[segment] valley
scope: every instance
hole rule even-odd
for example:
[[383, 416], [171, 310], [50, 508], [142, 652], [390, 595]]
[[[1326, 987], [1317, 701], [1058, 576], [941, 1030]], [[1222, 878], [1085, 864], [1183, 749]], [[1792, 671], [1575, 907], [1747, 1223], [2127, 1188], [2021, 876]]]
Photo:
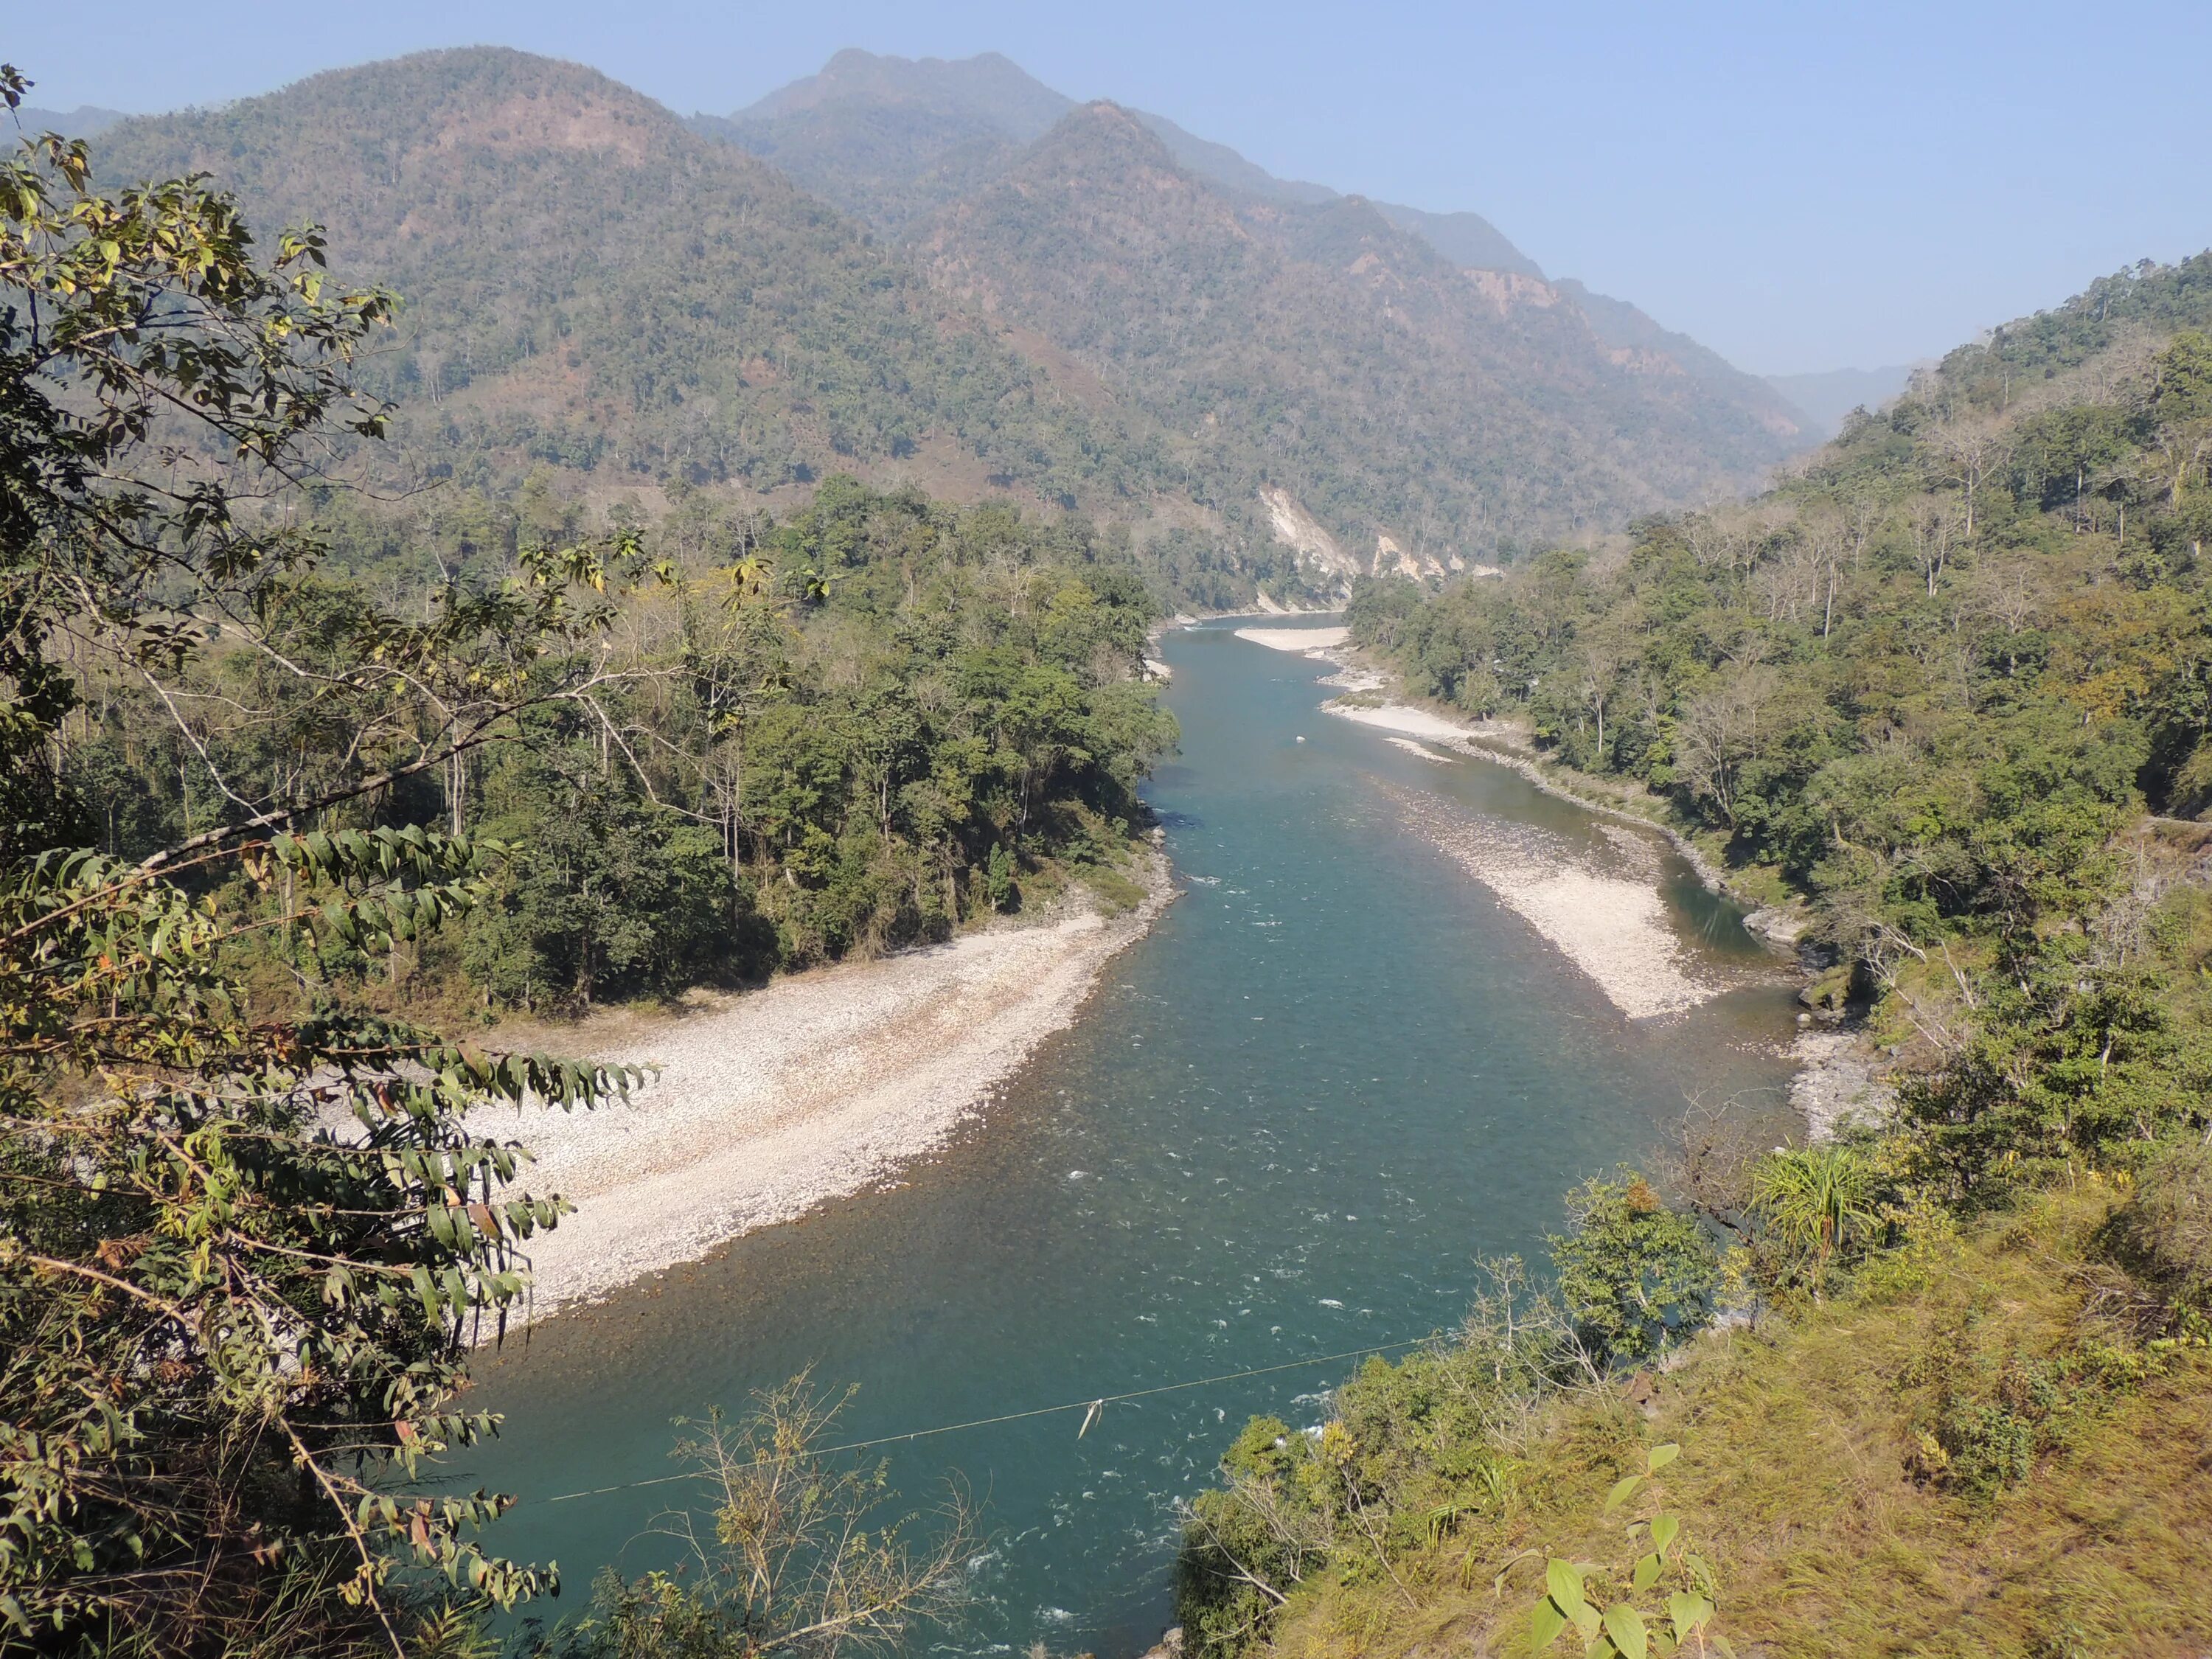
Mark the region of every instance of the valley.
[[[1405, 1659], [1451, 1653], [2191, 1659], [2207, 1648], [2212, 1395], [2212, 252], [2139, 259], [2021, 303], [2014, 272], [2171, 223], [2179, 145], [2138, 140], [2116, 171], [2004, 21], [1967, 53], [2007, 107], [1917, 33], [1806, 45], [1813, 23], [1413, 16], [1347, 33], [1267, 22], [1212, 65], [1219, 20], [1020, 19], [1045, 58], [822, 52], [818, 16], [686, 17], [681, 61], [567, 52], [608, 20], [554, 5], [510, 47], [396, 21], [380, 58], [306, 15], [247, 46], [233, 19], [191, 37], [245, 95], [112, 109], [77, 29], [38, 16], [76, 82], [0, 70], [17, 137], [0, 165], [0, 1659], [842, 1659], [857, 1653], [1098, 1659]], [[100, 71], [144, 65], [151, 26], [101, 39]], [[1937, 276], [1984, 260], [1972, 323]], [[2182, 97], [2126, 112], [2151, 136]]]

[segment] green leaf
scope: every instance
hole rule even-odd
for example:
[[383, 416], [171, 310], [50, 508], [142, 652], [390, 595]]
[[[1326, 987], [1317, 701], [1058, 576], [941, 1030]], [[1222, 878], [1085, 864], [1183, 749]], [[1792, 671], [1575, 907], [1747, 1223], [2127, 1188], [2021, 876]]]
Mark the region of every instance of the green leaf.
[[1538, 1651], [1549, 1647], [1567, 1626], [1567, 1620], [1548, 1597], [1536, 1604], [1532, 1612], [1531, 1620], [1532, 1644]]
[[1610, 1514], [1618, 1510], [1635, 1491], [1645, 1477], [1640, 1474], [1626, 1477], [1613, 1486], [1604, 1506], [1604, 1513]]
[[1677, 1459], [1681, 1452], [1678, 1443], [1668, 1443], [1651, 1449], [1647, 1462], [1648, 1469], [1654, 1474]]
[[1639, 1559], [1634, 1567], [1632, 1577], [1632, 1589], [1639, 1594], [1651, 1587], [1657, 1580], [1663, 1568], [1662, 1558], [1655, 1551]]
[[1634, 1608], [1625, 1603], [1616, 1603], [1607, 1608], [1604, 1615], [1604, 1626], [1607, 1634], [1625, 1659], [1647, 1659], [1648, 1649], [1647, 1633], [1643, 1620]]
[[1686, 1641], [1691, 1634], [1710, 1620], [1714, 1611], [1713, 1604], [1705, 1597], [1692, 1591], [1678, 1590], [1669, 1595], [1668, 1603], [1669, 1614], [1677, 1642]]
[[1669, 1513], [1662, 1513], [1654, 1517], [1651, 1525], [1653, 1544], [1656, 1551], [1663, 1554], [1679, 1535], [1680, 1524], [1679, 1516]]
[[1547, 1562], [1546, 1583], [1550, 1597], [1568, 1617], [1574, 1618], [1585, 1603], [1583, 1573], [1573, 1563], [1554, 1557]]

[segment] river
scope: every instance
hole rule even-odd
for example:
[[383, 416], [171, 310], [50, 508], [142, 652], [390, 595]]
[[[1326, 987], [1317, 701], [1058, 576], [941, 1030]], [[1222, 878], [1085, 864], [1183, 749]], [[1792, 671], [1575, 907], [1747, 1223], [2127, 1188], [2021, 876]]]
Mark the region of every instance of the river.
[[1310, 1423], [1353, 1360], [1302, 1361], [1452, 1327], [1465, 1311], [1483, 1255], [1540, 1255], [1570, 1185], [1646, 1151], [1695, 1094], [1784, 1121], [1791, 995], [1737, 921], [1669, 852], [1662, 867], [1668, 912], [1703, 966], [1740, 987], [1680, 1017], [1637, 1024], [1407, 823], [1406, 803], [1594, 845], [1596, 821], [1499, 766], [1430, 763], [1370, 729], [1320, 714], [1327, 665], [1243, 641], [1218, 623], [1167, 635], [1183, 750], [1150, 787], [1185, 893], [1145, 940], [1114, 962], [1085, 1015], [937, 1158], [901, 1180], [538, 1328], [482, 1366], [475, 1403], [508, 1414], [505, 1435], [468, 1455], [459, 1473], [524, 1498], [492, 1536], [503, 1554], [560, 1562], [569, 1591], [547, 1614], [574, 1611], [594, 1571], [612, 1560], [635, 1573], [667, 1559], [651, 1522], [693, 1490], [680, 1484], [546, 1500], [666, 1474], [673, 1419], [729, 1407], [810, 1365], [822, 1382], [859, 1385], [839, 1432], [857, 1440], [1297, 1361], [1291, 1370], [1109, 1406], [1079, 1439], [1079, 1413], [965, 1430], [893, 1449], [894, 1481], [911, 1508], [932, 1504], [957, 1477], [980, 1502], [988, 1537], [970, 1567], [975, 1600], [958, 1626], [917, 1638], [916, 1650], [1000, 1653], [1031, 1644], [1122, 1659], [1152, 1644], [1167, 1621], [1176, 1498], [1202, 1486], [1243, 1419], [1260, 1410]]

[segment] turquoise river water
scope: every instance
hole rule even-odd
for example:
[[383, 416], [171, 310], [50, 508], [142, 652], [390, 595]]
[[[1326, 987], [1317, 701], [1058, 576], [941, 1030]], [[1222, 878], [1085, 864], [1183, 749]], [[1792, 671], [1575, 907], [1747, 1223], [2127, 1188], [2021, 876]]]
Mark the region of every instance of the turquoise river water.
[[[1561, 957], [1404, 822], [1407, 800], [1484, 825], [1596, 846], [1601, 827], [1502, 767], [1426, 763], [1370, 729], [1321, 714], [1327, 665], [1240, 640], [1216, 623], [1166, 637], [1183, 750], [1151, 787], [1184, 893], [1146, 939], [1113, 962], [1084, 1016], [937, 1157], [902, 1180], [538, 1328], [483, 1367], [477, 1403], [507, 1413], [507, 1431], [455, 1472], [524, 1498], [493, 1534], [504, 1554], [560, 1563], [568, 1590], [545, 1614], [574, 1611], [594, 1571], [611, 1560], [634, 1573], [666, 1560], [652, 1522], [693, 1489], [664, 1485], [551, 1504], [553, 1496], [666, 1474], [674, 1419], [731, 1407], [805, 1367], [824, 1383], [860, 1385], [839, 1432], [861, 1439], [1395, 1342], [1456, 1324], [1476, 1284], [1475, 1257], [1540, 1251], [1573, 1182], [1649, 1149], [1695, 1093], [1783, 1119], [1790, 993], [1722, 904], [1669, 854], [1662, 867], [1669, 910], [1705, 968], [1738, 987], [1684, 1016], [1631, 1024]], [[1201, 1486], [1244, 1417], [1263, 1410], [1307, 1424], [1356, 1361], [1341, 1359], [1113, 1406], [1079, 1439], [1079, 1413], [937, 1436], [891, 1451], [896, 1484], [910, 1507], [927, 1507], [957, 1476], [981, 1504], [987, 1537], [970, 1565], [974, 1601], [957, 1625], [916, 1637], [915, 1651], [1137, 1654], [1167, 1623], [1176, 1499]]]

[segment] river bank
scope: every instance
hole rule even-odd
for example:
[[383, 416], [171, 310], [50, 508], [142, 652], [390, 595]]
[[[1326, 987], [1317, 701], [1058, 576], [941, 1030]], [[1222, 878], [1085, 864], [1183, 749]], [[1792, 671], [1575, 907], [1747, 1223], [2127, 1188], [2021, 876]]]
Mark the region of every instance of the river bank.
[[[1590, 980], [1623, 1016], [1634, 1022], [1683, 1013], [1729, 988], [1731, 979], [1694, 960], [1666, 911], [1656, 842], [1609, 828], [1589, 846], [1525, 826], [1470, 818], [1417, 793], [1382, 787], [1408, 829], [1444, 854]], [[1607, 819], [1626, 821], [1650, 836], [1662, 830], [1627, 813], [1604, 809], [1546, 783], [1531, 758], [1520, 763], [1480, 744], [1465, 721], [1389, 697], [1389, 680], [1350, 653], [1344, 627], [1237, 629], [1238, 639], [1330, 664], [1340, 671], [1326, 682], [1341, 694], [1322, 706], [1323, 712], [1379, 731], [1389, 743], [1433, 763], [1448, 763], [1460, 753], [1507, 764], [1549, 793]], [[1693, 865], [1707, 884], [1717, 888], [1705, 868]]]
[[535, 1157], [523, 1183], [534, 1192], [557, 1192], [578, 1207], [551, 1233], [532, 1242], [533, 1320], [705, 1255], [720, 1244], [880, 1184], [935, 1149], [1022, 1066], [1042, 1042], [1073, 1022], [1108, 961], [1143, 935], [1174, 895], [1166, 858], [1147, 852], [1139, 867], [1145, 900], [1116, 916], [1073, 896], [1044, 916], [1005, 920], [939, 945], [798, 974], [753, 992], [696, 995], [673, 1014], [614, 1011], [564, 1035], [568, 1048], [605, 1060], [658, 1068], [628, 1103], [591, 1113], [483, 1109], [469, 1115], [471, 1130], [519, 1138]]
[[1512, 769], [1547, 794], [1666, 838], [1711, 890], [1746, 907], [1746, 928], [1779, 952], [1793, 953], [1808, 921], [1799, 908], [1773, 902], [1771, 895], [1752, 891], [1722, 869], [1709, 850], [1664, 817], [1662, 804], [1648, 792], [1576, 771], [1541, 754], [1528, 727], [1509, 720], [1488, 719], [1479, 721], [1407, 698], [1395, 675], [1376, 667], [1348, 641], [1347, 629], [1312, 629], [1309, 639], [1295, 629], [1240, 629], [1238, 636], [1328, 662], [1341, 671], [1332, 681], [1342, 692], [1324, 711], [1413, 738], [1425, 739]]
[[[984, 1502], [989, 1540], [963, 1574], [968, 1610], [930, 1646], [950, 1659], [1007, 1659], [1030, 1648], [1135, 1659], [1168, 1624], [1179, 1503], [1217, 1480], [1220, 1451], [1252, 1413], [1304, 1424], [1369, 1346], [1413, 1341], [1463, 1320], [1478, 1257], [1538, 1258], [1574, 1183], [1670, 1137], [1687, 1097], [1725, 1102], [1784, 1135], [1791, 993], [1740, 938], [1712, 946], [1691, 920], [1681, 934], [1698, 964], [1764, 978], [1675, 1017], [1635, 1022], [1419, 832], [1377, 783], [1431, 799], [1453, 823], [1519, 825], [1575, 844], [1607, 840], [1602, 829], [1498, 767], [1429, 763], [1355, 724], [1316, 714], [1332, 668], [1234, 638], [1235, 629], [1327, 623], [1253, 617], [1165, 632], [1160, 646], [1183, 742], [1147, 787], [1182, 892], [1135, 945], [1111, 959], [1068, 1027], [1044, 1041], [937, 1150], [793, 1225], [761, 1228], [597, 1304], [574, 1308], [483, 1360], [475, 1405], [506, 1414], [501, 1438], [472, 1455], [462, 1484], [518, 1493], [501, 1544], [581, 1583], [609, 1560], [630, 1574], [674, 1563], [651, 1530], [680, 1487], [665, 1485], [672, 1419], [730, 1409], [806, 1369], [828, 1389], [860, 1388], [839, 1420], [839, 1442], [880, 1440], [902, 1509], [924, 1504], [951, 1479]], [[1633, 836], [1664, 869], [1670, 918], [1723, 915], [1656, 839]], [[1114, 1395], [1095, 1419], [1029, 1412]], [[666, 1060], [671, 1051], [623, 1031], [622, 1047]]]
[[[1604, 862], [1520, 831], [1505, 835], [1419, 807], [1402, 792], [1392, 793], [1410, 825], [1451, 858], [1592, 980], [1626, 1017], [1638, 1021], [1686, 1012], [1726, 988], [1687, 960], [1658, 900], [1656, 872], [1619, 831], [1607, 831], [1625, 859]], [[1526, 729], [1502, 721], [1480, 721], [1406, 699], [1395, 677], [1364, 658], [1342, 627], [1239, 629], [1238, 638], [1333, 665], [1338, 696], [1322, 706], [1325, 713], [1382, 732], [1388, 743], [1436, 763], [1463, 756], [1509, 768], [1541, 791], [1600, 817], [1667, 840], [1710, 890], [1746, 907], [1745, 929], [1802, 973], [1807, 965], [1798, 947], [1808, 919], [1798, 906], [1773, 904], [1729, 878], [1695, 840], [1661, 817], [1658, 801], [1546, 760]], [[1894, 1108], [1895, 1091], [1882, 1060], [1856, 1031], [1802, 1028], [1788, 1054], [1796, 1071], [1790, 1095], [1811, 1141], [1826, 1140], [1848, 1123], [1877, 1120]]]

